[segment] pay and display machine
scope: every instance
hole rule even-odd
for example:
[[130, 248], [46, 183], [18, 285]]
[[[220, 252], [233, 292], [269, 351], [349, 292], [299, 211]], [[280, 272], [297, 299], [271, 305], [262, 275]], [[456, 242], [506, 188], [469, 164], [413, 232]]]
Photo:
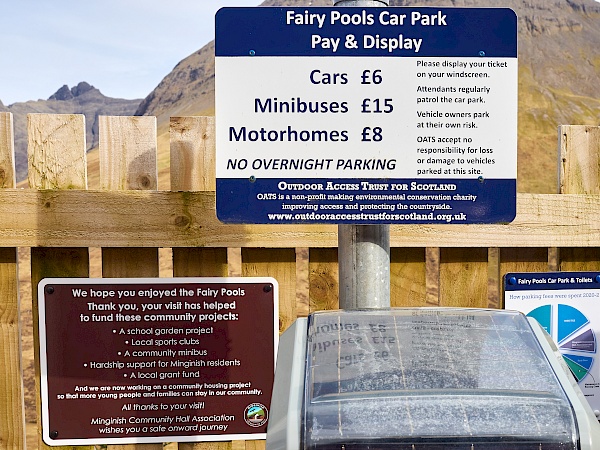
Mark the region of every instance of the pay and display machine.
[[404, 450], [600, 450], [600, 426], [556, 347], [536, 321], [514, 311], [442, 308], [401, 309], [370, 311], [323, 311], [298, 320], [282, 335], [280, 340], [267, 438], [267, 450], [393, 449]]

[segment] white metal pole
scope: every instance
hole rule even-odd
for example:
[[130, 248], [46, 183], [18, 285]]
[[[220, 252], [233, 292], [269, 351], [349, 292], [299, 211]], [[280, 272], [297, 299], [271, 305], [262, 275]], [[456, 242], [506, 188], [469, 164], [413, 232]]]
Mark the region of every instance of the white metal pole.
[[[390, 307], [390, 238], [389, 225], [338, 225], [339, 298], [340, 308], [349, 310], [362, 309], [381, 309]], [[384, 7], [389, 6], [389, 0], [334, 0], [334, 6], [343, 7], [355, 6], [360, 7]]]

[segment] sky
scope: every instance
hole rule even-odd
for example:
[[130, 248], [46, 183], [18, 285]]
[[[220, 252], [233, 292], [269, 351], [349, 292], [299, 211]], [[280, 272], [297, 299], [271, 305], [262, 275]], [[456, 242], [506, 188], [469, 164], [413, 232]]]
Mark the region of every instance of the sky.
[[7, 106], [13, 103], [48, 98], [65, 84], [72, 87], [82, 81], [90, 83], [107, 96], [130, 99], [145, 98], [173, 68], [180, 61], [202, 47], [214, 38], [214, 14], [221, 6], [256, 6], [263, 0], [0, 0], [2, 4], [0, 19], [0, 93], [0, 100]]
[[72, 87], [85, 80], [109, 97], [132, 99], [145, 98], [173, 68], [176, 64], [214, 39], [214, 14], [221, 6], [256, 6], [263, 0], [2, 0], [2, 11], [0, 15], [0, 89], [0, 100], [4, 105], [31, 100], [46, 99], [64, 85]]

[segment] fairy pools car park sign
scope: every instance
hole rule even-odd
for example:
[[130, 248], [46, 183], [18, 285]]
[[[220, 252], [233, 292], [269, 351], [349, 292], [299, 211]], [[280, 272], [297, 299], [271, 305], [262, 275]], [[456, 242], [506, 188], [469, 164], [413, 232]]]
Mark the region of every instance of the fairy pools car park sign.
[[516, 211], [517, 87], [517, 16], [508, 8], [330, 8], [292, 7], [284, 8], [223, 8], [216, 15], [217, 217], [228, 223], [342, 223], [365, 224], [390, 223], [492, 223], [512, 221]]
[[45, 279], [38, 285], [43, 441], [50, 445], [80, 445], [215, 441], [265, 438], [272, 388], [279, 323], [277, 282], [271, 278], [233, 278], [77, 279]]

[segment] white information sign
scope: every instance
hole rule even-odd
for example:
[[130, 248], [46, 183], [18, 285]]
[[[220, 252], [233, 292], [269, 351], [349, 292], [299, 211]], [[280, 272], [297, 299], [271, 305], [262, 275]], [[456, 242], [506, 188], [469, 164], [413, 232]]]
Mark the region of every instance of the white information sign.
[[[509, 221], [514, 218], [516, 201], [517, 90], [516, 17], [510, 9], [426, 8], [391, 8], [386, 10], [357, 8], [224, 8], [217, 13], [216, 44], [217, 180], [217, 214], [222, 221], [248, 223], [478, 223]], [[482, 27], [484, 21], [495, 25]]]
[[565, 361], [597, 416], [600, 417], [600, 361], [596, 361], [597, 357], [597, 335], [600, 330], [600, 272], [557, 272], [555, 273], [510, 273], [505, 276], [505, 308], [520, 311], [536, 319], [555, 341]]

